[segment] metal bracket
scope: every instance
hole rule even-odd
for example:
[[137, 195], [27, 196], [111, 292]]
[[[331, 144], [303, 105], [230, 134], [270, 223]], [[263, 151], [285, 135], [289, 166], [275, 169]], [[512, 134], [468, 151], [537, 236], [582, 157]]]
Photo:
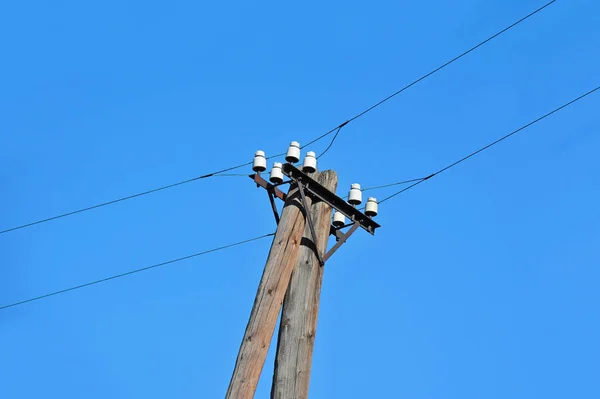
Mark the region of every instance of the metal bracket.
[[317, 199], [324, 202], [341, 213], [353, 222], [358, 222], [363, 229], [373, 235], [375, 230], [381, 226], [372, 219], [367, 216], [362, 212], [329, 190], [309, 176], [295, 167], [294, 165], [287, 163], [282, 166], [283, 173], [291, 179], [296, 181], [302, 180], [307, 188], [307, 192], [313, 199]]
[[273, 213], [276, 221], [277, 226], [278, 225], [280, 221], [280, 219], [277, 208], [276, 206], [274, 197], [273, 192], [270, 188], [267, 188], [267, 191], [272, 208]]
[[274, 187], [277, 187], [282, 185], [286, 185], [292, 183], [292, 180], [287, 180], [289, 181], [281, 181], [283, 182], [273, 184]]
[[321, 256], [318, 249], [318, 242], [317, 240], [313, 222], [309, 207], [307, 205], [306, 196], [304, 191], [305, 187], [299, 179], [297, 182], [298, 187], [305, 212], [305, 215], [308, 222], [312, 237], [315, 248], [315, 253], [320, 264], [322, 266], [324, 265], [324, 261]]
[[330, 235], [335, 236], [336, 238], [336, 240], [340, 240], [343, 237], [344, 233], [338, 228], [332, 225], [330, 225]]
[[260, 174], [254, 174], [249, 176], [257, 185], [258, 187], [262, 187], [268, 191], [269, 191], [270, 189], [274, 196], [284, 201], [286, 200], [287, 195], [280, 190], [274, 185], [268, 182], [261, 177]]
[[[293, 164], [283, 164], [282, 171], [290, 180], [272, 184], [261, 177], [259, 172], [249, 176], [257, 185], [257, 187], [262, 187], [267, 190], [272, 209], [277, 223], [279, 224], [280, 219], [275, 202], [275, 197], [285, 201], [288, 196], [277, 187], [295, 182], [299, 189], [302, 203], [305, 210], [306, 217], [315, 247], [315, 254], [321, 266], [338, 250], [359, 227], [361, 227], [372, 235], [380, 225], [361, 211], [333, 193], [311, 177], [298, 169]], [[337, 242], [328, 252], [324, 249], [325, 254], [322, 256], [317, 247], [317, 242], [315, 228], [311, 215], [307, 206], [306, 196], [311, 197], [314, 201], [322, 201], [351, 220], [350, 224], [337, 228], [331, 225], [329, 228], [329, 234], [336, 237]], [[350, 226], [350, 229], [345, 233], [341, 230]]]
[[[324, 261], [326, 261], [339, 249], [356, 230], [360, 227], [360, 223], [358, 221], [353, 224], [353, 225], [348, 232], [340, 236], [339, 237], [337, 233], [335, 234], [338, 239], [337, 243], [328, 251], [324, 258]], [[339, 230], [337, 230], [337, 232], [342, 232]]]
[[274, 197], [276, 197], [284, 201], [285, 201], [287, 195], [280, 190], [274, 185], [268, 182], [260, 176], [260, 172], [249, 176], [257, 185], [257, 187], [263, 187], [267, 191], [271, 205], [274, 216], [277, 224], [279, 224], [280, 218], [276, 206]]

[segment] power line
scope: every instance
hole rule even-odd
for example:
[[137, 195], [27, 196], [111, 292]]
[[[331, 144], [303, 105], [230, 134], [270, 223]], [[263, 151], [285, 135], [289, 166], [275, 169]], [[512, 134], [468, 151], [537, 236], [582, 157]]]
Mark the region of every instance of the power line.
[[505, 28], [498, 32], [476, 45], [467, 50], [439, 67], [421, 77], [387, 97], [370, 107], [350, 119], [344, 123], [349, 123], [361, 117], [372, 110], [421, 81], [425, 79], [475, 50], [497, 37], [516, 26], [522, 22], [533, 16], [557, 1], [558, 0], [552, 0], [544, 5]]
[[416, 178], [418, 179], [414, 179], [397, 182], [379, 186], [368, 187], [362, 190], [364, 192], [368, 191], [381, 189], [390, 187], [400, 185], [411, 183], [413, 182], [425, 180], [427, 178]]
[[274, 233], [272, 233], [235, 243], [204, 251], [183, 257], [160, 263], [123, 273], [68, 288], [17, 302], [7, 305], [1, 306], [0, 310], [2, 310], [24, 304], [35, 301], [54, 296], [86, 287], [98, 284], [137, 273], [174, 263], [215, 252], [237, 246], [262, 239], [270, 236], [274, 236]]
[[337, 130], [336, 135], [343, 126], [361, 117], [394, 97], [446, 67], [484, 45], [502, 34], [518, 25], [546, 8], [558, 0], [552, 0], [545, 4], [539, 8], [523, 17], [512, 24], [491, 36], [443, 64], [383, 99], [334, 128], [323, 134], [307, 144], [306, 146], [310, 145], [329, 135]]
[[[600, 90], [600, 85], [593, 89], [549, 112], [513, 131], [508, 134], [444, 167], [436, 172], [424, 178], [415, 179], [403, 181], [381, 186], [371, 187], [363, 191], [378, 189], [411, 182], [415, 183], [385, 198], [379, 202], [380, 204], [406, 191], [459, 164], [487, 149], [516, 134], [571, 105], [597, 91]], [[275, 233], [271, 233], [224, 246], [215, 248], [179, 258], [123, 273], [79, 285], [21, 301], [0, 307], [1, 310], [50, 297], [89, 286], [159, 267], [229, 248], [262, 239], [271, 236]]]
[[[387, 185], [371, 187], [363, 191], [372, 190], [413, 182], [413, 184], [385, 198], [379, 202], [381, 204], [449, 169], [461, 163], [487, 149], [518, 133], [552, 115], [562, 110], [599, 90], [600, 90], [600, 85], [593, 89], [566, 103], [492, 142], [448, 165], [426, 177], [393, 183]], [[50, 297], [89, 286], [101, 283], [144, 271], [189, 259], [195, 257], [222, 250], [254, 241], [274, 235], [274, 233], [264, 235], [224, 246], [204, 251], [183, 257], [160, 263], [90, 282], [21, 301], [0, 307], [1, 310]]]
[[331, 148], [335, 141], [338, 136], [341, 129], [345, 124], [343, 124], [338, 127], [336, 132], [329, 145], [328, 146], [316, 159], [319, 159], [328, 152], [329, 149]]
[[251, 175], [249, 174], [235, 173], [232, 173], [228, 174], [220, 174], [214, 176], [216, 177], [247, 177]]
[[547, 113], [540, 117], [513, 131], [491, 143], [444, 167], [436, 172], [393, 194], [385, 198], [379, 202], [380, 204], [404, 192], [409, 190], [418, 185], [461, 163], [483, 151], [518, 133], [527, 128], [558, 112], [593, 93], [600, 90], [600, 86], [597, 87], [574, 99]]
[[[470, 53], [543, 10], [558, 0], [553, 0], [532, 12], [505, 28], [491, 36], [445, 63], [383, 99], [339, 125], [314, 139], [300, 148], [305, 148], [319, 141], [325, 137], [335, 132], [335, 135], [327, 148], [319, 157], [329, 150], [338, 136], [342, 127], [366, 114], [401, 93]], [[223, 173], [251, 165], [253, 162], [247, 162], [242, 164], [230, 167], [214, 172], [164, 186], [99, 204], [73, 211], [29, 223], [7, 229], [0, 231], [0, 234], [2, 234], [63, 218], [102, 207], [158, 192], [178, 186], [200, 180], [219, 175]], [[286, 155], [283, 153], [266, 158], [269, 159]]]
[[[407, 184], [413, 182], [424, 180], [426, 178], [415, 178], [417, 179], [413, 179], [396, 182], [384, 185], [364, 188], [363, 187], [362, 192], [363, 192], [381, 189], [390, 187], [394, 186]], [[344, 196], [340, 198], [346, 199], [349, 197], [347, 196]]]
[[51, 217], [0, 231], [0, 234], [3, 234], [25, 228], [62, 218], [114, 204], [120, 202], [143, 196], [178, 186], [199, 180], [211, 177], [245, 166], [251, 165], [253, 163], [251, 162], [245, 164], [232, 167], [208, 174], [196, 177], [178, 182], [135, 194], [84, 208]]

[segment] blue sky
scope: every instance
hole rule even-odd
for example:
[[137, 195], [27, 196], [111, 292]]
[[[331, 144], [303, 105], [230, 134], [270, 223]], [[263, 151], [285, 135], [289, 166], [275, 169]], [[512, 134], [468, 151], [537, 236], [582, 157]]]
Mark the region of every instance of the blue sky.
[[[318, 2], [153, 2], [108, 0], [103, 2], [49, 1], [4, 2], [0, 7], [0, 37], [3, 59], [0, 68], [2, 229], [160, 186], [251, 160], [257, 148], [276, 155], [294, 139], [305, 143], [544, 4], [540, 1]], [[311, 398], [599, 398], [600, 323], [598, 319], [600, 254], [598, 166], [600, 94], [595, 94], [486, 152], [382, 205], [376, 237], [359, 232], [326, 265], [311, 382]], [[211, 398], [224, 396], [270, 244], [268, 239], [0, 312], [0, 398]], [[558, 1], [546, 10], [344, 128], [333, 148], [320, 161], [320, 168], [338, 170], [340, 196], [355, 182], [370, 186], [424, 176], [599, 85], [600, 4], [591, 0]], [[208, 179], [85, 213], [1, 235], [0, 305], [267, 233], [275, 228], [266, 195], [242, 177]], [[274, 357], [270, 352], [256, 398], [268, 398]], [[318, 153], [328, 144], [319, 141], [312, 149]], [[394, 190], [374, 192], [380, 199]]]

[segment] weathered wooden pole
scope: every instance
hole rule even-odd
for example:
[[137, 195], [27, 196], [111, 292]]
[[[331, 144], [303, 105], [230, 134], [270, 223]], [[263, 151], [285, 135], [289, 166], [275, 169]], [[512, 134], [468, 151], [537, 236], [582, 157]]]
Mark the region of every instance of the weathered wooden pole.
[[[288, 194], [257, 292], [251, 313], [239, 351], [234, 370], [226, 396], [231, 399], [248, 399], [253, 398], [268, 351], [284, 296], [289, 284], [292, 271], [296, 265], [302, 236], [305, 229], [305, 212], [297, 187], [291, 186]], [[311, 200], [307, 197], [307, 207], [311, 206]]]
[[[284, 300], [279, 332], [274, 374], [271, 393], [271, 399], [306, 399], [308, 395], [311, 367], [323, 273], [323, 268], [315, 255], [315, 246], [308, 224], [305, 225], [299, 253]], [[323, 257], [327, 245], [330, 229], [332, 208], [323, 202], [314, 202], [309, 211], [314, 224], [317, 238], [316, 247]], [[335, 192], [338, 180], [336, 172], [332, 170], [317, 173], [313, 178], [330, 191]]]

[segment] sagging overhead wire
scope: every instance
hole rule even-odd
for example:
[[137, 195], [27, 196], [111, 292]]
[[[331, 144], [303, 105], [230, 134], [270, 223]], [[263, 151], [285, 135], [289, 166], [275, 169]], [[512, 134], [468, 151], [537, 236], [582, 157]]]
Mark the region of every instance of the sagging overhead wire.
[[363, 192], [387, 188], [399, 185], [402, 185], [414, 182], [425, 180], [427, 178], [416, 178], [418, 179], [403, 180], [405, 181], [396, 182], [384, 185], [369, 187], [365, 188], [362, 190]]
[[232, 167], [208, 174], [196, 177], [178, 182], [135, 194], [84, 208], [47, 218], [14, 227], [0, 231], [0, 234], [3, 234], [58, 219], [63, 218], [95, 209], [103, 207], [121, 202], [150, 194], [199, 180], [211, 177], [245, 166], [251, 165], [252, 162]]
[[340, 132], [340, 131], [344, 125], [348, 123], [349, 122], [345, 122], [345, 123], [339, 126], [336, 131], [330, 143], [326, 149], [318, 156], [317, 155], [316, 159], [320, 159], [322, 156], [326, 154], [333, 145]]
[[[513, 28], [546, 8], [558, 0], [552, 0], [539, 8], [486, 39], [412, 82], [354, 116], [332, 129], [319, 136], [300, 148], [305, 148], [317, 142], [335, 132], [335, 135], [327, 148], [319, 157], [323, 156], [331, 147], [334, 143], [342, 127], [359, 118], [413, 86], [455, 62], [509, 30]], [[0, 234], [3, 234], [70, 216], [147, 195], [182, 185], [222, 174], [234, 170], [251, 165], [253, 162], [248, 162], [210, 173], [135, 194], [91, 206], [32, 222], [10, 228], [0, 231]], [[268, 159], [283, 156], [284, 154], [279, 154], [266, 158]]]
[[[417, 179], [413, 179], [407, 180], [391, 183], [384, 185], [370, 187], [364, 188], [360, 191], [365, 192], [375, 190], [392, 187], [394, 186], [407, 184], [410, 183], [424, 180], [427, 178], [415, 178]], [[347, 199], [349, 195], [345, 195], [347, 196], [342, 197], [343, 199]]]
[[331, 147], [341, 128], [359, 118], [413, 86], [441, 70], [460, 59], [499, 36], [540, 12], [558, 0], [552, 0], [498, 32], [472, 47], [431, 71], [415, 80], [388, 96], [371, 106], [347, 120], [341, 124], [323, 134], [305, 145], [308, 146], [335, 132], [337, 133], [327, 150]]
[[2, 306], [0, 306], [0, 310], [2, 310], [13, 307], [36, 301], [61, 294], [87, 287], [141, 272], [189, 259], [230, 248], [262, 239], [270, 236], [274, 236], [275, 233], [271, 233], [223, 246], [200, 252], [190, 255], [175, 259], [126, 272], [75, 286], [24, 300]]
[[427, 78], [477, 49], [509, 30], [556, 2], [558, 0], [552, 0], [534, 11], [523, 17], [517, 21], [486, 39], [443, 64], [437, 68], [426, 74], [375, 104], [345, 122], [346, 124], [357, 119], [391, 99], [409, 88]]
[[453, 167], [491, 147], [516, 134], [554, 114], [562, 110], [597, 91], [600, 90], [600, 86], [598, 86], [593, 89], [568, 102], [530, 122], [511, 132], [492, 142], [465, 156], [450, 164], [422, 179], [417, 181], [413, 184], [379, 201], [379, 204], [383, 203], [416, 186], [428, 180]]

